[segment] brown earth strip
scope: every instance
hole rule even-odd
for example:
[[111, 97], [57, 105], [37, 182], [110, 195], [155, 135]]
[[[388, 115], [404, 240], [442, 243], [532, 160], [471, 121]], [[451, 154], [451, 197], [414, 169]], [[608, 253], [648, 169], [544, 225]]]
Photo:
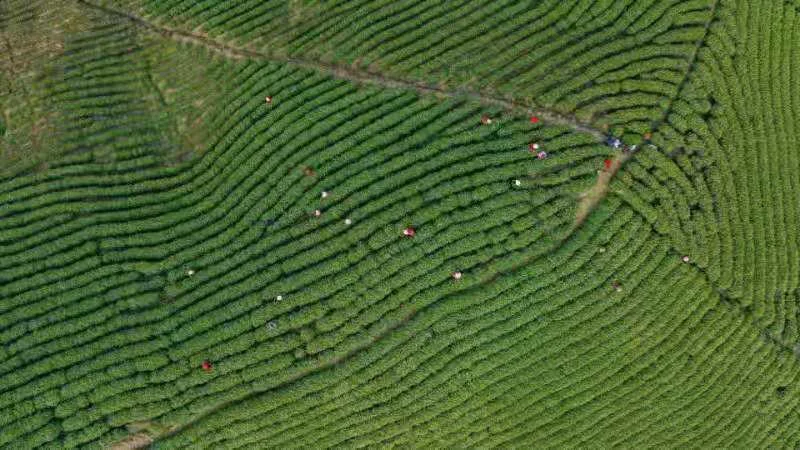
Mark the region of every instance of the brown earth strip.
[[621, 152], [612, 159], [610, 168], [598, 170], [598, 175], [597, 180], [594, 186], [579, 196], [579, 205], [576, 214], [575, 227], [579, 227], [594, 209], [607, 194], [610, 182], [625, 162], [631, 158], [633, 154], [629, 152]]

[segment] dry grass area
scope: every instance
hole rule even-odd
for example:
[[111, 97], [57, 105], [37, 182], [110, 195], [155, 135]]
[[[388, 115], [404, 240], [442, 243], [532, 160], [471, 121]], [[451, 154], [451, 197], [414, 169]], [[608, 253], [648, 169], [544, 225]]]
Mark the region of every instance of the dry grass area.
[[47, 100], [44, 77], [53, 70], [53, 63], [64, 51], [66, 36], [86, 27], [87, 21], [77, 5], [64, 3], [57, 8], [45, 8], [46, 2], [11, 0], [0, 4], [0, 115], [5, 131], [0, 134], [0, 176], [7, 175], [36, 167], [57, 153], [58, 147], [54, 142], [56, 115]]

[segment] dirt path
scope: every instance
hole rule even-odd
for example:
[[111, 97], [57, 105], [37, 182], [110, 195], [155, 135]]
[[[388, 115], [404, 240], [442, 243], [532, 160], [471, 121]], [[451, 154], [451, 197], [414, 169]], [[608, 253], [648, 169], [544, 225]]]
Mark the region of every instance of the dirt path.
[[624, 164], [627, 161], [633, 156], [633, 153], [621, 152], [611, 160], [611, 166], [607, 169], [598, 170], [598, 175], [597, 180], [594, 186], [580, 195], [578, 208], [575, 221], [575, 227], [581, 226], [588, 216], [606, 195], [608, 191], [608, 186], [615, 175]]
[[124, 439], [113, 444], [108, 448], [111, 450], [131, 450], [149, 447], [154, 441], [152, 437], [144, 433], [136, 433], [128, 436]]

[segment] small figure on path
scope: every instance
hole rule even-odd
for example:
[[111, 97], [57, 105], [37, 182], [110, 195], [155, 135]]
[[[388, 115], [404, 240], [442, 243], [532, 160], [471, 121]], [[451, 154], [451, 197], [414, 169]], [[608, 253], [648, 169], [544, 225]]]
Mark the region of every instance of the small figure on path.
[[350, 218], [346, 218], [344, 222], [346, 225], [350, 225], [352, 224], [352, 220]]
[[535, 124], [537, 124], [539, 122], [539, 118], [537, 116], [534, 116], [530, 117], [530, 123]]
[[518, 187], [521, 186], [521, 180], [517, 179], [514, 180], [514, 185]]
[[414, 228], [409, 226], [410, 227], [405, 228], [403, 232], [403, 235], [410, 238], [415, 236], [416, 232]]
[[458, 281], [459, 280], [462, 278], [462, 272], [458, 271], [454, 272], [453, 272], [452, 276], [454, 280]]
[[542, 160], [546, 159], [548, 156], [549, 155], [545, 152], [543, 151], [539, 151], [541, 152], [537, 153], [537, 159]]
[[608, 136], [606, 140], [606, 144], [615, 149], [619, 149], [622, 145], [622, 143], [620, 139], [612, 136]]
[[303, 171], [306, 176], [315, 176], [316, 174], [315, 170], [311, 167], [309, 166], [305, 166], [307, 167], [304, 167]]
[[607, 170], [611, 169], [612, 165], [612, 160], [610, 159], [606, 159], [605, 158], [604, 163], [605, 170]]
[[540, 146], [538, 143], [533, 143], [529, 144], [529, 150], [531, 153], [535, 153], [539, 150]]
[[270, 96], [266, 96], [265, 99], [267, 105], [271, 105], [272, 101], [272, 97]]
[[213, 368], [212, 363], [208, 360], [204, 360], [201, 365], [202, 369], [207, 372], [211, 372]]
[[488, 116], [487, 115], [483, 115], [481, 118], [481, 124], [486, 125], [490, 124], [492, 123], [492, 119]]
[[329, 192], [327, 191], [322, 191], [321, 194], [321, 198], [323, 198], [323, 199], [328, 197], [329, 196]]
[[682, 261], [685, 263], [689, 263], [690, 261], [690, 257], [688, 255], [684, 255], [682, 258]]
[[314, 210], [313, 215], [315, 217], [320, 217], [322, 213], [323, 212], [319, 209], [315, 209], [317, 210]]

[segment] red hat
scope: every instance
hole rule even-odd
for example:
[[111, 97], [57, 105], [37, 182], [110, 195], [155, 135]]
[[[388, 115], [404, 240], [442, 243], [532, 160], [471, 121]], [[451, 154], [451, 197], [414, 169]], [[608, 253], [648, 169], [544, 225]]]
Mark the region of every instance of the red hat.
[[209, 372], [211, 371], [213, 366], [209, 360], [204, 360], [201, 366], [204, 371]]
[[414, 237], [415, 235], [415, 229], [412, 227], [408, 227], [404, 229], [403, 234], [405, 236], [410, 237]]

